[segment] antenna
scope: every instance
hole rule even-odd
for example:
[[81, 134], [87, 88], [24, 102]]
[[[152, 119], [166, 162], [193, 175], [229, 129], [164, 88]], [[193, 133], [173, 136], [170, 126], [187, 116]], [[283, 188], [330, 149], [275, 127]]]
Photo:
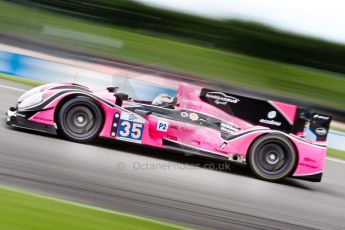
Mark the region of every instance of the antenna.
[[128, 77], [128, 72], [126, 72], [125, 75], [124, 88], [124, 90], [122, 91], [126, 92], [126, 89]]
[[74, 78], [73, 83], [76, 83], [76, 80], [78, 76], [78, 72], [77, 70]]

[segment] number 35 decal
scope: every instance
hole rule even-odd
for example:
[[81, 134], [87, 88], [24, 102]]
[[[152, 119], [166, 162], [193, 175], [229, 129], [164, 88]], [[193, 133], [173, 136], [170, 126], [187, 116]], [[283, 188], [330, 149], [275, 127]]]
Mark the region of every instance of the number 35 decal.
[[142, 139], [142, 136], [144, 125], [143, 123], [139, 123], [126, 120], [121, 120], [120, 123], [118, 135], [118, 137], [132, 140], [139, 141]]

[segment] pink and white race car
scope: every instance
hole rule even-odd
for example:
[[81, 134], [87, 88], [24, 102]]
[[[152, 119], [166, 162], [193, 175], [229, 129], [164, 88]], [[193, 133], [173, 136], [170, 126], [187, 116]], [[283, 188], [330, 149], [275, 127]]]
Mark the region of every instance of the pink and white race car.
[[118, 88], [110, 86], [105, 92], [96, 92], [84, 86], [72, 83], [61, 83], [44, 85], [30, 90], [19, 98], [16, 107], [11, 107], [7, 113], [7, 123], [12, 126], [36, 130], [52, 134], [60, 134], [69, 140], [77, 142], [88, 142], [98, 137], [137, 143], [165, 149], [173, 149], [187, 153], [191, 153], [238, 163], [247, 164], [256, 176], [267, 181], [277, 181], [289, 176], [296, 178], [317, 182], [321, 181], [327, 149], [326, 142], [331, 117], [323, 114], [309, 112], [297, 106], [273, 101], [266, 101], [194, 86], [183, 83], [179, 85], [175, 95], [160, 94], [152, 100], [137, 100], [129, 98], [127, 94], [117, 92]]

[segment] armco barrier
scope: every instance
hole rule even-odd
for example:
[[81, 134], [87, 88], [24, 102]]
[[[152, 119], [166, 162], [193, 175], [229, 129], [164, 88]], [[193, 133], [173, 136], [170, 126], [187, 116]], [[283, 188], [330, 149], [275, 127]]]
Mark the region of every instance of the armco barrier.
[[0, 72], [8, 74], [22, 77], [38, 81], [45, 82], [60, 82], [71, 81], [80, 82], [94, 86], [95, 88], [102, 87], [105, 85], [110, 85], [112, 82], [112, 75], [82, 68], [78, 67], [55, 62], [34, 57], [15, 53], [12, 53], [4, 51], [0, 51]]
[[[131, 97], [136, 97], [145, 100], [151, 100], [160, 93], [164, 93], [170, 95], [174, 95], [175, 91], [174, 86], [177, 86], [177, 82], [171, 80], [163, 79], [153, 75], [150, 75], [124, 69], [83, 62], [74, 60], [70, 60], [21, 49], [3, 46], [1, 48], [9, 49], [14, 51], [0, 51], [0, 72], [42, 82], [73, 82], [83, 84], [91, 87], [96, 90], [103, 90], [109, 86], [119, 86], [121, 90], [130, 93]], [[167, 89], [168, 85], [172, 89]], [[26, 53], [32, 54], [27, 55]]]

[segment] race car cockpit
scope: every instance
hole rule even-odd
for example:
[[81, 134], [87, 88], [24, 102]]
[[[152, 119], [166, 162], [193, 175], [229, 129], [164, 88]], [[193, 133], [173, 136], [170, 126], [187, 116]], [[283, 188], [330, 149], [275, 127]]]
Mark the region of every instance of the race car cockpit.
[[166, 94], [161, 94], [154, 98], [154, 99], [151, 104], [155, 106], [158, 106], [166, 108], [173, 108], [175, 103], [173, 102], [175, 102], [174, 97], [172, 97]]

